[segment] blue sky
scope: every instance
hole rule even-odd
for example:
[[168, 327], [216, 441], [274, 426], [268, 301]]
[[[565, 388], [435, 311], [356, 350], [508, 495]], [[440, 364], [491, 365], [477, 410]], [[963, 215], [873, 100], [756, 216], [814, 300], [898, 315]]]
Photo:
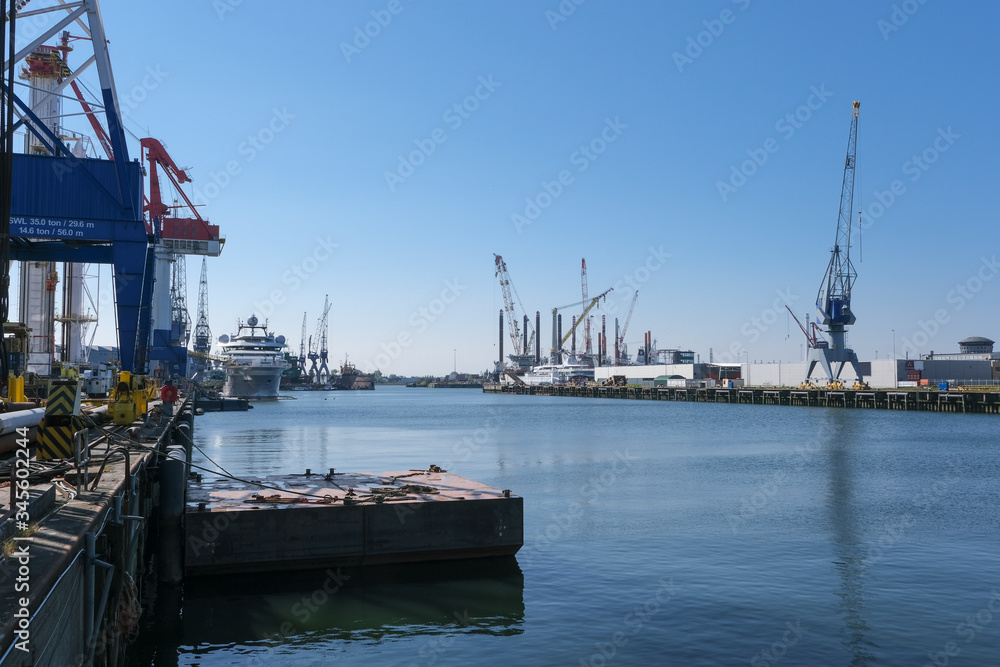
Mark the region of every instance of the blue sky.
[[[896, 351], [952, 351], [966, 335], [998, 336], [995, 313], [1000, 293], [996, 215], [997, 95], [990, 74], [1000, 61], [993, 31], [1000, 14], [996, 3], [892, 2], [582, 2], [304, 2], [281, 5], [230, 0], [166, 3], [102, 2], [118, 90], [133, 133], [160, 138], [179, 164], [189, 167], [205, 215], [228, 236], [224, 254], [209, 263], [211, 324], [215, 335], [233, 330], [237, 317], [263, 313], [297, 350], [304, 310], [310, 333], [329, 293], [331, 356], [390, 374], [444, 373], [487, 369], [496, 358], [497, 315], [503, 304], [492, 253], [503, 254], [525, 311], [541, 311], [543, 348], [548, 349], [550, 310], [580, 298], [580, 258], [588, 260], [590, 294], [618, 285], [600, 312], [623, 319], [632, 294], [626, 277], [642, 286], [627, 338], [633, 350], [650, 329], [659, 346], [692, 349], [706, 358], [799, 359], [802, 339], [783, 306], [810, 316], [834, 239], [852, 102], [860, 99], [856, 202], [867, 227], [852, 252], [858, 272], [849, 341], [864, 360]], [[200, 261], [189, 259], [189, 305], [194, 317]], [[527, 225], [511, 217], [532, 212], [526, 199], [548, 205]]]

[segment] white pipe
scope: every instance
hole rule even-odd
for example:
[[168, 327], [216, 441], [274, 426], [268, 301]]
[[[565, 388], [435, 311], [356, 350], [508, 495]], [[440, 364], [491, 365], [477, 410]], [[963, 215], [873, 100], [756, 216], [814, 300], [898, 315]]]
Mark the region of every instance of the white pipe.
[[35, 408], [33, 409], [23, 410], [7, 413], [0, 413], [0, 436], [16, 432], [17, 428], [37, 426], [45, 415], [45, 408]]

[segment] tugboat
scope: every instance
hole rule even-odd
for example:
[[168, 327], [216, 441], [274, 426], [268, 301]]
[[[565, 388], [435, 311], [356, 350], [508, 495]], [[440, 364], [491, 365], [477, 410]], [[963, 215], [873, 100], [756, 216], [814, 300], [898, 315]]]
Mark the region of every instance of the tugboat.
[[353, 364], [345, 360], [340, 369], [340, 374], [332, 382], [333, 388], [341, 390], [374, 390], [374, 385], [373, 376], [360, 373]]
[[226, 398], [266, 399], [277, 398], [282, 372], [289, 367], [284, 357], [285, 336], [277, 336], [267, 330], [267, 322], [261, 325], [256, 315], [251, 315], [245, 323], [238, 320], [238, 331], [232, 336], [224, 334], [219, 337], [221, 355], [229, 362], [225, 365], [226, 379], [222, 394]]

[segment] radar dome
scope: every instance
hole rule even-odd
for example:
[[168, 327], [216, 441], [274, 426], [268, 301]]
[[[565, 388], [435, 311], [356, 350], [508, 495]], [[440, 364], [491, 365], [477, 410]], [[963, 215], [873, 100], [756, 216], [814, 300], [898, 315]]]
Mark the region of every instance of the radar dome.
[[258, 319], [255, 315], [251, 315], [247, 322], [247, 325], [251, 327], [256, 327], [258, 323]]
[[224, 344], [229, 342], [229, 337], [227, 334], [223, 334], [218, 338], [219, 342]]
[[284, 336], [280, 335], [276, 337], [275, 342], [280, 345], [284, 345], [286, 340]]

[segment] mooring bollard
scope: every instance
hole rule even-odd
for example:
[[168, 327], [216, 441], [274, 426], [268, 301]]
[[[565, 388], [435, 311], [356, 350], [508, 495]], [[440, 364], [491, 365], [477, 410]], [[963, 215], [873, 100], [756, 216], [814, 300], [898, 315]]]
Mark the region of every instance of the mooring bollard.
[[190, 468], [193, 446], [193, 440], [191, 426], [187, 421], [181, 421], [175, 427], [172, 433], [172, 445], [183, 448], [185, 455], [185, 460], [188, 468]]
[[159, 556], [158, 578], [161, 583], [180, 583], [183, 578], [183, 555], [184, 551], [183, 530], [183, 521], [185, 501], [187, 464], [185, 449], [179, 446], [172, 445], [167, 448], [167, 453], [160, 466], [160, 493]]

